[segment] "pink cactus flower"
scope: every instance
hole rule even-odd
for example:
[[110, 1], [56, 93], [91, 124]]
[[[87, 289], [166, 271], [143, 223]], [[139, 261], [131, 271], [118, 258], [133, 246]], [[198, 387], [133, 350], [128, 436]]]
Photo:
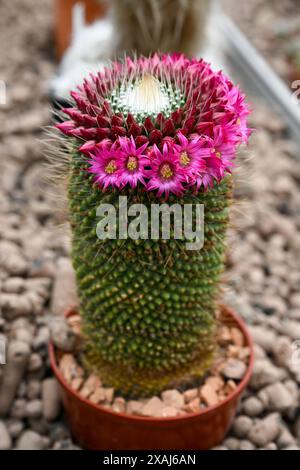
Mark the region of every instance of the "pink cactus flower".
[[122, 62], [114, 62], [110, 68], [105, 68], [96, 75], [91, 75], [76, 92], [72, 92], [73, 107], [64, 109], [65, 121], [56, 126], [61, 132], [77, 141], [79, 150], [87, 160], [90, 166], [88, 171], [93, 174], [100, 189], [129, 187], [136, 191], [140, 186], [149, 191], [157, 190], [157, 196], [181, 195], [186, 191], [207, 190], [215, 184], [219, 184], [226, 175], [232, 171], [238, 147], [247, 142], [251, 132], [247, 120], [250, 110], [241, 91], [221, 72], [214, 72], [204, 60], [190, 59], [181, 54], [161, 55], [155, 54], [149, 58], [142, 57], [134, 59], [128, 57]]
[[151, 169], [146, 173], [149, 180], [147, 187], [147, 191], [158, 190], [156, 195], [161, 196], [164, 194], [167, 199], [170, 193], [172, 193], [178, 196], [182, 195], [184, 191], [183, 182], [187, 179], [182, 168], [179, 163], [179, 161], [175, 154], [171, 152], [167, 144], [164, 143], [162, 153], [155, 144], [153, 147], [153, 152], [151, 160]]

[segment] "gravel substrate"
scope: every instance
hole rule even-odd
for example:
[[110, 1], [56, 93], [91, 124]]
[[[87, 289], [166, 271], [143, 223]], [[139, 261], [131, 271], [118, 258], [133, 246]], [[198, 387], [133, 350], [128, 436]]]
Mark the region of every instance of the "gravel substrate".
[[[78, 449], [71, 440], [62, 413], [58, 390], [48, 363], [49, 314], [61, 314], [65, 308], [75, 303], [73, 275], [69, 259], [69, 246], [68, 235], [57, 227], [64, 219], [58, 203], [53, 202], [51, 187], [46, 185], [41, 126], [50, 122], [49, 104], [45, 95], [45, 85], [54, 70], [52, 28], [53, 23], [52, 0], [24, 0], [3, 0], [1, 4], [0, 25], [0, 42], [10, 46], [1, 50], [0, 67], [6, 73], [2, 78], [7, 82], [8, 105], [0, 109], [0, 257], [1, 261], [0, 276], [0, 332], [7, 340], [8, 365], [0, 368], [2, 379], [0, 391], [0, 449]], [[232, 220], [235, 226], [230, 235], [231, 243], [224, 297], [248, 322], [256, 343], [256, 357], [251, 385], [244, 397], [230, 432], [220, 449], [300, 449], [300, 421], [299, 402], [300, 360], [295, 341], [300, 340], [300, 276], [299, 261], [300, 239], [300, 204], [299, 191], [300, 177], [299, 150], [288, 138], [283, 124], [268, 108], [260, 104], [254, 107], [253, 124], [258, 130], [252, 139], [251, 154], [246, 156], [236, 192], [239, 203]]]
[[276, 71], [287, 83], [290, 88], [293, 81], [300, 79], [300, 12], [298, 0], [253, 0], [241, 2], [234, 0], [220, 0], [222, 3], [226, 12], [233, 17], [239, 26], [250, 40]]
[[113, 411], [134, 415], [153, 417], [169, 417], [184, 416], [221, 403], [236, 390], [246, 373], [250, 355], [250, 348], [247, 344], [242, 331], [237, 325], [230, 325], [223, 322], [224, 314], [220, 308], [216, 333], [217, 345], [212, 366], [203, 379], [196, 382], [187, 384], [179, 390], [173, 388], [162, 392], [159, 396], [155, 396], [133, 400], [124, 398], [118, 394], [114, 388], [105, 386], [102, 382], [101, 375], [97, 375], [86, 369], [81, 358], [84, 346], [81, 329], [81, 317], [77, 314], [73, 314], [66, 319], [62, 316], [54, 316], [50, 323], [50, 336], [56, 348], [56, 359], [59, 371], [67, 384], [84, 399]]

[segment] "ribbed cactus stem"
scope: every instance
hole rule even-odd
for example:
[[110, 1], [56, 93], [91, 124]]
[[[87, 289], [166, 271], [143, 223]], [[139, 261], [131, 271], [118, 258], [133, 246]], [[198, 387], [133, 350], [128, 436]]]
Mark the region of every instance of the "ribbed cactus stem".
[[[201, 378], [213, 360], [215, 349], [216, 316], [221, 272], [224, 267], [225, 241], [232, 182], [231, 170], [237, 148], [242, 142], [246, 142], [250, 132], [247, 126], [248, 108], [240, 91], [220, 72], [214, 73], [204, 61], [190, 60], [181, 55], [161, 56], [155, 55], [150, 58], [126, 59], [86, 81], [78, 92], [73, 93], [74, 107], [63, 110], [72, 119], [57, 125], [69, 140], [70, 158], [68, 184], [69, 212], [72, 234], [72, 259], [76, 273], [85, 338], [84, 356], [87, 365], [100, 375], [103, 382], [128, 396], [136, 397], [151, 395], [169, 387], [180, 386]], [[204, 206], [203, 245], [190, 246], [193, 238], [189, 231], [176, 236], [178, 217], [170, 217], [170, 236], [164, 236], [160, 229], [156, 237], [152, 232], [152, 205], [163, 205], [170, 210], [175, 204], [182, 217], [187, 206], [192, 207], [191, 227], [198, 223], [197, 209]], [[112, 229], [118, 229], [126, 211], [134, 204], [141, 205], [148, 215], [138, 238], [105, 232], [105, 237], [99, 236], [99, 223], [104, 220], [98, 209], [103, 204], [109, 204], [115, 215]], [[120, 197], [127, 198], [128, 209], [120, 207]]]
[[[168, 204], [178, 203], [182, 205], [200, 203], [205, 205], [205, 242], [202, 250], [190, 251], [185, 250], [185, 240], [99, 240], [96, 236], [96, 208], [102, 202], [113, 204], [118, 214], [119, 193], [104, 194], [95, 186], [91, 188], [91, 179], [85, 171], [79, 157], [74, 155], [69, 186], [70, 218], [73, 235], [72, 258], [76, 273], [86, 340], [87, 362], [96, 371], [100, 371], [102, 381], [131, 396], [141, 396], [156, 393], [165, 388], [183, 384], [201, 376], [211, 364], [214, 351], [215, 317], [217, 309], [216, 300], [219, 289], [219, 277], [223, 269], [226, 226], [228, 221], [228, 207], [230, 196], [230, 177], [208, 192], [201, 192], [196, 197], [191, 194], [178, 198], [170, 198]], [[128, 193], [129, 199], [145, 204], [150, 209], [151, 203], [159, 201], [150, 198], [144, 191], [133, 195], [123, 189], [122, 196]]]

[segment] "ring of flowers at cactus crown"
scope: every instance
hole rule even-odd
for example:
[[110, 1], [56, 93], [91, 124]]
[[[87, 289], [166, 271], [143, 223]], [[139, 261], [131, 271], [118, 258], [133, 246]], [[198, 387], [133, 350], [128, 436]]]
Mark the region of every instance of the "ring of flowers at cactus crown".
[[214, 72], [204, 60], [189, 59], [180, 54], [162, 55], [155, 54], [149, 58], [144, 57], [133, 59], [126, 57], [123, 62], [117, 62], [85, 80], [78, 90], [71, 93], [74, 107], [63, 109], [65, 120], [57, 126], [62, 133], [77, 140], [77, 149], [86, 157], [87, 171], [94, 176], [94, 182], [103, 190], [128, 187], [157, 192], [158, 196], [168, 197], [170, 193], [180, 196], [189, 190], [195, 192], [208, 189], [221, 181], [233, 168], [238, 147], [247, 142], [251, 132], [247, 120], [250, 111], [243, 94], [221, 71]]

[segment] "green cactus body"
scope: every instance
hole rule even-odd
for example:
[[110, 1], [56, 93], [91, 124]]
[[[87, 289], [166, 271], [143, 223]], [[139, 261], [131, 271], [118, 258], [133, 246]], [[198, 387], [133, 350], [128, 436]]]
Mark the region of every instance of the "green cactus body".
[[[113, 204], [117, 207], [120, 194], [126, 195], [126, 190], [119, 192], [104, 193], [94, 184], [86, 171], [79, 155], [74, 154], [69, 185], [69, 197], [70, 219], [73, 235], [72, 257], [76, 273], [86, 340], [86, 357], [89, 365], [99, 372], [103, 381], [129, 396], [142, 396], [157, 392], [168, 387], [183, 384], [201, 376], [211, 364], [214, 351], [216, 300], [219, 278], [223, 268], [224, 252], [224, 241], [227, 224], [231, 182], [229, 177], [209, 191], [198, 193], [196, 197], [188, 193], [180, 199], [171, 197], [167, 203], [192, 204], [204, 204], [205, 216], [205, 237], [203, 249], [196, 251], [185, 250], [185, 240], [98, 240], [96, 233], [97, 218], [96, 210], [101, 202]], [[128, 191], [129, 200], [149, 205], [158, 199], [151, 199], [151, 194], [140, 191]]]
[[[232, 183], [231, 171], [238, 146], [247, 141], [250, 131], [247, 126], [248, 108], [240, 91], [220, 72], [215, 72], [202, 60], [188, 59], [182, 55], [155, 55], [149, 58], [125, 58], [124, 62], [115, 63], [84, 82], [77, 92], [73, 92], [74, 107], [63, 110], [70, 118], [57, 126], [67, 137], [66, 146], [70, 160], [68, 180], [69, 214], [72, 232], [72, 260], [76, 272], [81, 314], [83, 321], [85, 363], [99, 375], [105, 385], [112, 386], [124, 395], [134, 397], [148, 396], [170, 387], [182, 387], [201, 378], [213, 361], [216, 345], [216, 317], [220, 278], [224, 265], [226, 228], [228, 223]], [[178, 206], [184, 215], [187, 205], [193, 206], [193, 230], [196, 219], [196, 206], [204, 205], [204, 243], [202, 248], [187, 246], [194, 238], [184, 230], [182, 238], [178, 237], [175, 219], [171, 215], [170, 236], [152, 236], [152, 209], [154, 205]], [[128, 208], [134, 204], [142, 204], [149, 216], [139, 238], [116, 236], [99, 237], [99, 206], [109, 203], [116, 213], [115, 226], [119, 229], [120, 196], [126, 196]]]

